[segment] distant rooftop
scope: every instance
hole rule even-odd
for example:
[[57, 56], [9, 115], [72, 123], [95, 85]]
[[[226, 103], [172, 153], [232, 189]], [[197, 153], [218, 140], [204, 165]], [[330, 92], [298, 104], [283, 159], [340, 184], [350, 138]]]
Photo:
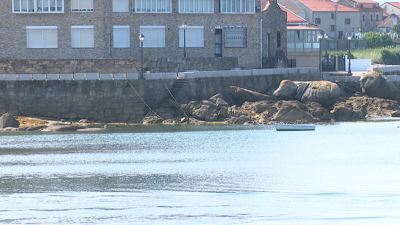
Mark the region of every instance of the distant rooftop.
[[328, 0], [297, 0], [300, 2], [310, 9], [311, 10], [315, 12], [335, 12], [335, 5], [339, 6], [338, 7], [338, 11], [343, 12], [358, 12], [361, 10], [351, 8]]

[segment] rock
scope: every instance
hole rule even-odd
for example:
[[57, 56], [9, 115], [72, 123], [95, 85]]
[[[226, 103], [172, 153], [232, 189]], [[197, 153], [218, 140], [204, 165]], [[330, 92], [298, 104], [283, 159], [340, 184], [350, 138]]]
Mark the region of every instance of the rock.
[[400, 117], [400, 111], [395, 111], [390, 115], [393, 117]]
[[228, 118], [230, 117], [228, 111], [228, 107], [226, 106], [224, 106], [220, 108], [218, 113], [218, 117], [221, 118]]
[[246, 111], [250, 114], [252, 115], [262, 113], [272, 106], [275, 103], [271, 101], [259, 101], [257, 102], [245, 102], [241, 107], [241, 109]]
[[315, 122], [315, 120], [311, 114], [306, 106], [298, 101], [280, 101], [276, 103], [273, 105], [277, 108], [277, 112], [269, 119], [275, 121], [280, 121], [289, 123], [293, 123], [299, 120], [302, 120], [308, 122], [306, 123], [311, 123]]
[[344, 102], [342, 102], [335, 104], [333, 109], [331, 112], [335, 117], [337, 121], [352, 121], [361, 119], [365, 119], [367, 117], [389, 117], [396, 114], [400, 109], [397, 101], [388, 99], [367, 97], [368, 96], [363, 96], [359, 97], [351, 97]]
[[335, 120], [335, 116], [331, 113], [327, 109], [322, 107], [321, 104], [320, 104], [316, 102], [313, 102], [306, 104], [307, 107], [312, 116], [319, 122], [334, 122]]
[[43, 129], [47, 126], [29, 126], [31, 127], [26, 127], [25, 131], [38, 131]]
[[83, 129], [77, 129], [76, 131], [82, 132], [86, 132], [101, 131], [105, 131], [108, 129], [106, 128], [85, 128]]
[[297, 93], [297, 85], [293, 82], [289, 80], [282, 80], [278, 89], [273, 92], [273, 95], [276, 99], [281, 100], [294, 100]]
[[216, 106], [216, 104], [210, 101], [206, 100], [203, 100], [199, 103], [202, 105], [207, 105]]
[[5, 131], [10, 132], [10, 131], [14, 132], [19, 131], [19, 128], [13, 127], [6, 127], [2, 130]]
[[240, 124], [251, 123], [253, 122], [251, 118], [252, 117], [246, 116], [241, 116], [239, 117], [232, 117], [225, 121], [224, 120], [224, 124]]
[[55, 126], [50, 126], [43, 129], [42, 130], [42, 131], [47, 132], [65, 131], [75, 131], [79, 129], [85, 129], [85, 127], [83, 126], [79, 126], [69, 125], [61, 126], [57, 125]]
[[224, 100], [224, 98], [222, 94], [220, 93], [217, 94], [211, 97], [210, 98], [209, 100], [215, 103], [216, 103], [217, 100], [220, 99]]
[[398, 88], [393, 84], [393, 82], [381, 76], [378, 72], [374, 71], [362, 75], [360, 79], [360, 86], [362, 90], [362, 93], [371, 97], [387, 98], [390, 99], [395, 100], [399, 100], [400, 98], [399, 96], [400, 92]]
[[[154, 112], [163, 119], [165, 119], [163, 120], [175, 118], [177, 117], [181, 117], [182, 115], [181, 111], [176, 109], [170, 108], [157, 108], [159, 109], [155, 109]], [[144, 118], [149, 117], [157, 117], [154, 113], [150, 111], [144, 117]]]
[[86, 119], [83, 119], [79, 120], [79, 123], [90, 123], [90, 120]]
[[231, 86], [229, 90], [231, 96], [236, 105], [241, 106], [244, 102], [248, 101], [249, 102], [255, 102], [265, 100], [269, 100], [272, 98], [268, 95], [262, 94], [258, 92], [253, 91], [246, 89], [234, 86]]
[[221, 107], [226, 106], [228, 106], [228, 103], [222, 99], [220, 98], [219, 97], [216, 101], [216, 107], [217, 109], [221, 109]]
[[201, 107], [193, 110], [191, 114], [192, 114], [193, 117], [200, 120], [211, 121], [216, 121], [218, 118], [218, 110], [212, 105], [201, 105]]
[[330, 106], [336, 103], [340, 95], [340, 90], [339, 86], [335, 83], [327, 81], [312, 81], [308, 82], [296, 82], [298, 87], [296, 96], [294, 97], [298, 100], [304, 103], [315, 102], [319, 103], [324, 106]]
[[149, 124], [161, 124], [163, 121], [164, 120], [159, 117], [155, 116], [147, 116], [149, 117], [144, 117], [141, 122], [142, 123], [146, 125]]
[[18, 120], [17, 120], [12, 116], [8, 113], [4, 113], [0, 119], [0, 129], [3, 129], [7, 127], [13, 127], [18, 128], [20, 124]]

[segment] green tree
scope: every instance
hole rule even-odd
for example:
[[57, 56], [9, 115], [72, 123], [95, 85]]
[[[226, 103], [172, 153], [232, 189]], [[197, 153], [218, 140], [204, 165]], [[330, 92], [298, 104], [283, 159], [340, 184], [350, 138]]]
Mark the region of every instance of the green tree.
[[376, 32], [371, 32], [373, 31], [369, 32], [368, 32], [363, 35], [362, 40], [366, 40], [367, 42], [367, 46], [368, 48], [372, 48], [381, 47], [380, 42], [380, 34]]
[[397, 33], [398, 34], [400, 34], [400, 24], [396, 24], [398, 25], [393, 26], [393, 31]]
[[385, 35], [381, 35], [380, 38], [380, 47], [386, 47], [394, 45], [394, 43], [392, 39], [388, 34], [383, 34]]

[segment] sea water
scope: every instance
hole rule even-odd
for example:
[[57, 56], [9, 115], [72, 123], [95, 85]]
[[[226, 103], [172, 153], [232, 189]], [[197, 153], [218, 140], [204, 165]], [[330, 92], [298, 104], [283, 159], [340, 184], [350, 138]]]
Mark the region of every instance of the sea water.
[[379, 122], [343, 123], [316, 126], [316, 131], [277, 131], [270, 125], [250, 126], [234, 125], [190, 126], [136, 126], [110, 127], [104, 132], [91, 133], [73, 132], [46, 133], [42, 132], [0, 132], [0, 224], [364, 224], [400, 224], [400, 130], [398, 121], [381, 121]]

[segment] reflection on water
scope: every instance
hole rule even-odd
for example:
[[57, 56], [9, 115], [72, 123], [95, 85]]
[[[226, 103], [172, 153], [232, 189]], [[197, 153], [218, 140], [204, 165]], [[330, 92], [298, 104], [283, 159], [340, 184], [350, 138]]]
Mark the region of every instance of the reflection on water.
[[397, 139], [399, 122], [389, 122], [372, 123], [343, 123], [332, 125], [318, 125], [315, 132], [278, 132], [267, 126], [148, 126], [116, 127], [100, 133], [0, 133], [0, 198], [3, 206], [0, 210], [0, 223], [79, 224], [83, 223], [104, 224], [309, 224], [350, 224], [379, 224], [400, 222], [400, 177], [396, 176], [400, 168], [400, 157]]

